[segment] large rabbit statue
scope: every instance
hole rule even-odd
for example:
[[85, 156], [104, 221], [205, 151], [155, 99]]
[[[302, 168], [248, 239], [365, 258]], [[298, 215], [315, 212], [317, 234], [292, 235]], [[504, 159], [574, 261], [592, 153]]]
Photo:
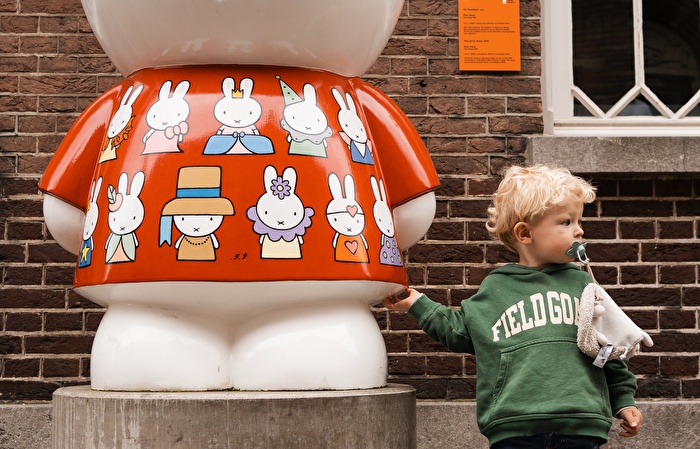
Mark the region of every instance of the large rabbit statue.
[[432, 223], [438, 178], [422, 140], [405, 115], [386, 95], [360, 78], [381, 54], [403, 7], [403, 0], [310, 1], [188, 0], [83, 0], [84, 10], [98, 40], [124, 78], [87, 107], [64, 138], [40, 182], [47, 228], [59, 244], [77, 255], [74, 291], [107, 309], [94, 338], [91, 362], [91, 385], [97, 390], [291, 390], [376, 388], [387, 384], [387, 357], [382, 334], [369, 307], [404, 289], [408, 282], [402, 251], [419, 241]]

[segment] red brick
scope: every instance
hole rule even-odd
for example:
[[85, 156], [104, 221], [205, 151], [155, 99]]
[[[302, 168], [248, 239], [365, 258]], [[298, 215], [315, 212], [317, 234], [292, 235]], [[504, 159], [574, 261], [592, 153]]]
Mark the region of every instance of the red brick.
[[72, 312], [68, 313], [58, 312], [48, 312], [44, 314], [45, 318], [45, 332], [68, 331], [83, 331], [83, 314], [80, 312]]
[[681, 381], [683, 392], [683, 398], [700, 398], [700, 379], [686, 379]]
[[74, 16], [41, 16], [40, 19], [39, 26], [42, 33], [51, 34], [59, 34], [74, 33], [79, 31], [80, 23], [78, 19]]
[[49, 36], [39, 35], [25, 35], [20, 37], [19, 42], [19, 51], [26, 54], [43, 53], [56, 53], [58, 50], [58, 38]]
[[40, 222], [13, 222], [11, 221], [7, 223], [7, 235], [9, 240], [41, 240], [43, 237], [43, 224]]
[[407, 352], [408, 348], [408, 333], [383, 333], [387, 353], [403, 353]]
[[391, 65], [391, 74], [399, 76], [406, 75], [427, 75], [427, 61], [423, 58], [393, 58]]
[[698, 369], [698, 356], [661, 356], [661, 367], [660, 374], [663, 376], [697, 376], [699, 372]]
[[638, 386], [637, 397], [644, 398], [676, 398], [680, 397], [680, 380], [658, 378], [643, 378], [638, 380]]
[[42, 373], [43, 377], [48, 378], [54, 378], [77, 377], [80, 375], [80, 359], [44, 359]]
[[40, 332], [42, 329], [42, 317], [41, 313], [35, 312], [33, 313], [7, 313], [6, 320], [5, 330], [9, 332]]
[[52, 393], [62, 385], [42, 380], [6, 380], [0, 379], [0, 399], [4, 401], [29, 401], [33, 400], [48, 401], [52, 400]]
[[429, 107], [430, 113], [445, 115], [464, 115], [466, 103], [464, 99], [460, 97], [434, 97], [429, 99]]
[[20, 354], [22, 351], [22, 338], [18, 336], [0, 335], [0, 354]]
[[694, 236], [693, 229], [694, 231], [694, 222], [689, 220], [685, 221], [675, 220], [671, 221], [665, 220], [660, 220], [658, 224], [659, 228], [659, 238], [664, 239], [692, 239]]
[[439, 378], [426, 378], [402, 376], [392, 376], [397, 382], [411, 386], [416, 390], [416, 395], [417, 399], [444, 399], [447, 394], [447, 380]]
[[65, 35], [59, 37], [59, 52], [67, 54], [94, 55], [102, 55], [103, 51], [95, 36], [91, 34], [81, 34], [77, 35]]
[[9, 378], [16, 378], [39, 377], [40, 369], [40, 360], [35, 358], [29, 359], [23, 358], [21, 359], [5, 359], [4, 364], [4, 377]]
[[696, 216], [700, 215], [700, 202], [696, 199], [691, 200], [680, 200], [675, 202], [678, 216]]
[[458, 18], [450, 19], [444, 19], [428, 19], [428, 34], [432, 36], [436, 36], [453, 37], [457, 35], [459, 30], [458, 25]]
[[63, 285], [68, 286], [73, 284], [74, 274], [74, 267], [72, 264], [68, 266], [50, 266], [46, 268], [46, 278], [45, 282], [47, 286], [59, 286]]
[[660, 327], [663, 329], [697, 329], [696, 310], [659, 310], [659, 317]]
[[42, 284], [42, 268], [33, 266], [9, 266], [6, 267], [3, 281], [5, 285], [10, 285], [14, 286], [23, 285], [35, 285], [37, 286]]
[[56, 131], [56, 117], [53, 115], [41, 115], [37, 114], [37, 115], [19, 117], [18, 124], [18, 132], [23, 133], [51, 133]]
[[15, 132], [16, 126], [16, 117], [12, 115], [0, 115], [0, 132]]
[[0, 11], [3, 12], [18, 12], [19, 1], [15, 0], [0, 0]]
[[468, 102], [467, 113], [471, 115], [498, 114], [504, 114], [506, 109], [505, 97], [469, 97]]
[[430, 244], [418, 244], [411, 248], [411, 261], [415, 263], [434, 263], [438, 262], [447, 263], [479, 263], [484, 260], [483, 249], [476, 245], [454, 244], [441, 244], [434, 243]]
[[[39, 112], [52, 113], [70, 113], [77, 112], [77, 105], [75, 97], [43, 97], [39, 97], [39, 106], [38, 108]], [[57, 128], [59, 125], [57, 122]]]
[[85, 335], [56, 336], [52, 335], [40, 336], [34, 336], [28, 335], [25, 339], [26, 354], [90, 354], [93, 337]]
[[76, 14], [80, 15], [84, 14], [80, 0], [55, 0], [48, 2], [41, 0], [22, 0], [22, 13], [63, 14]]
[[116, 69], [110, 60], [104, 56], [80, 56], [78, 59], [78, 64], [77, 71], [80, 73], [101, 73], [112, 74], [117, 73]]
[[427, 374], [439, 376], [459, 375], [463, 374], [463, 357], [460, 355], [454, 355], [450, 356], [427, 356]]
[[451, 399], [455, 400], [462, 399], [475, 399], [476, 395], [476, 378], [472, 377], [472, 378], [457, 379], [451, 378], [448, 380], [447, 393], [447, 399]]
[[429, 230], [428, 229], [427, 236], [428, 240], [464, 240], [465, 236], [465, 225], [461, 222], [434, 222]]
[[461, 73], [459, 69], [459, 61], [451, 57], [446, 57], [434, 56], [430, 57], [428, 62], [429, 72], [432, 75], [460, 75]]
[[634, 265], [632, 266], [624, 266], [620, 267], [621, 283], [624, 284], [656, 284], [657, 281], [656, 276], [656, 266], [645, 266]]
[[91, 94], [96, 92], [96, 79], [92, 76], [62, 75], [55, 75], [34, 76], [22, 76], [20, 79], [20, 90], [24, 93], [44, 95], [51, 94], [59, 94], [63, 95], [70, 94]]
[[508, 134], [512, 133], [523, 134], [542, 134], [544, 125], [541, 116], [498, 116], [496, 117], [489, 117], [489, 128], [491, 132], [501, 134]]
[[424, 16], [455, 16], [458, 14], [458, 10], [456, 2], [448, 2], [437, 0], [410, 0], [408, 12], [411, 17]]
[[676, 265], [672, 266], [659, 266], [659, 282], [663, 284], [692, 284], [696, 283], [696, 271], [694, 265]]
[[2, 243], [0, 246], [0, 262], [7, 263], [22, 263], [26, 261], [25, 252], [25, 245], [21, 244], [14, 244]]
[[15, 15], [6, 15], [1, 17], [0, 18], [0, 26], [3, 32], [8, 34], [19, 33], [36, 33], [38, 29], [39, 18], [35, 16]]
[[61, 290], [51, 290], [40, 288], [31, 288], [23, 287], [21, 288], [4, 288], [0, 289], [0, 303], [5, 308], [12, 309], [14, 308], [27, 309], [63, 308], [65, 305], [65, 291]]
[[540, 97], [507, 97], [507, 112], [513, 114], [538, 114], [542, 113], [542, 103]]
[[464, 153], [467, 139], [463, 136], [450, 136], [448, 137], [432, 137], [428, 139], [427, 148], [431, 154], [442, 153]]
[[641, 354], [637, 355], [629, 360], [629, 370], [637, 375], [658, 375], [660, 371], [660, 361], [658, 356], [652, 356]]
[[619, 183], [619, 195], [627, 197], [648, 197], [653, 195], [654, 187], [653, 181], [647, 180], [626, 180]]
[[42, 57], [39, 61], [39, 70], [44, 73], [74, 73], [78, 71], [78, 59], [74, 56], [60, 55], [56, 56]]
[[425, 356], [390, 356], [388, 360], [388, 371], [390, 375], [424, 375], [426, 372], [426, 360]]

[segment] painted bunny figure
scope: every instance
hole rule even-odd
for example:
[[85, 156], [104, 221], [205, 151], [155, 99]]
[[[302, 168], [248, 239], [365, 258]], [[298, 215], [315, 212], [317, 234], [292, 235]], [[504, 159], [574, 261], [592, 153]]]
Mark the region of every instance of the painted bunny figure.
[[[83, 0], [84, 10], [101, 45], [124, 78], [95, 99], [77, 119], [52, 158], [41, 181], [46, 224], [58, 243], [76, 255], [74, 291], [107, 309], [94, 338], [91, 360], [91, 386], [100, 390], [278, 390], [375, 388], [386, 385], [388, 364], [384, 340], [369, 307], [404, 289], [408, 282], [404, 266], [377, 255], [385, 242], [400, 253], [420, 240], [432, 222], [438, 178], [424, 144], [408, 118], [386, 95], [360, 78], [382, 52], [402, 9], [403, 0], [371, 0], [310, 2], [223, 0], [214, 3], [202, 0]], [[78, 256], [87, 228], [94, 244], [90, 264], [80, 265]], [[234, 215], [233, 205], [246, 205], [246, 216]], [[314, 219], [314, 212], [325, 211], [327, 219]], [[245, 18], [231, 26], [231, 17]], [[124, 220], [117, 229], [111, 219]], [[302, 26], [314, 17], [314, 27]]]
[[403, 265], [400, 248], [395, 237], [395, 232], [392, 214], [387, 201], [386, 192], [382, 180], [377, 181], [373, 175], [370, 179], [371, 186], [375, 199], [373, 207], [373, 213], [376, 224], [382, 234], [380, 243], [379, 260], [383, 264], [399, 266]]
[[281, 87], [285, 100], [284, 117], [281, 122], [282, 128], [288, 132], [289, 154], [326, 157], [327, 138], [331, 136], [333, 132], [328, 125], [328, 121], [323, 110], [316, 103], [316, 91], [313, 85], [308, 83], [303, 86], [304, 98], [299, 97], [284, 81], [280, 80]]
[[136, 229], [140, 226], [144, 219], [145, 209], [138, 196], [143, 188], [145, 176], [143, 172], [139, 172], [134, 175], [129, 189], [127, 173], [122, 173], [119, 178], [118, 185], [116, 189], [110, 184], [108, 188], [109, 211], [107, 219], [109, 228], [111, 232], [105, 244], [106, 252], [106, 263], [131, 262], [136, 259], [136, 249], [139, 243], [135, 233]]
[[214, 111], [215, 117], [222, 125], [209, 140], [204, 150], [204, 154], [269, 154], [275, 151], [269, 138], [262, 136], [255, 125], [262, 115], [262, 107], [258, 101], [252, 97], [254, 82], [251, 78], [243, 78], [240, 82], [239, 89], [235, 89], [235, 80], [230, 77], [226, 77], [222, 84], [223, 97], [217, 102]]
[[248, 218], [254, 222], [253, 228], [256, 234], [261, 235], [259, 240], [261, 247], [260, 258], [297, 259], [302, 259], [301, 247], [306, 230], [311, 224], [311, 218], [314, 214], [313, 208], [304, 207], [301, 199], [295, 194], [297, 179], [297, 174], [293, 167], [287, 167], [280, 176], [274, 166], [266, 166], [264, 173], [264, 184], [266, 191], [258, 200], [255, 206], [250, 207], [247, 212]]
[[190, 111], [189, 105], [184, 98], [190, 86], [188, 81], [183, 81], [178, 84], [171, 96], [172, 81], [167, 80], [161, 87], [157, 101], [147, 111], [146, 120], [151, 129], [147, 132], [143, 138], [144, 147], [143, 154], [148, 154], [164, 152], [180, 153], [179, 143], [183, 141], [184, 135], [188, 133], [189, 127], [187, 121]]
[[132, 86], [127, 89], [119, 108], [114, 114], [109, 124], [106, 139], [106, 143], [100, 155], [99, 163], [117, 158], [116, 151], [120, 146], [124, 140], [128, 139], [131, 130], [133, 126], [132, 122], [134, 118], [133, 113], [133, 104], [145, 86], [141, 85], [134, 90]]
[[326, 216], [329, 223], [336, 232], [333, 238], [333, 246], [335, 250], [335, 261], [366, 263], [369, 259], [367, 251], [368, 247], [367, 241], [362, 233], [365, 227], [365, 213], [356, 199], [354, 179], [348, 174], [344, 179], [344, 190], [336, 173], [330, 173], [328, 181], [332, 199], [328, 204], [326, 210]]
[[85, 218], [83, 230], [83, 240], [78, 254], [79, 256], [78, 267], [84, 267], [90, 265], [92, 260], [92, 253], [94, 249], [94, 242], [92, 236], [96, 228], [99, 215], [99, 208], [97, 202], [97, 198], [100, 192], [102, 184], [102, 177], [93, 182], [90, 191], [90, 200], [85, 213]]
[[338, 112], [338, 121], [343, 130], [339, 134], [348, 147], [351, 155], [352, 161], [367, 164], [374, 164], [371, 152], [371, 143], [368, 139], [367, 134], [362, 121], [358, 115], [354, 101], [350, 95], [346, 94], [345, 99], [337, 89], [333, 88], [332, 91], [334, 97], [340, 108]]

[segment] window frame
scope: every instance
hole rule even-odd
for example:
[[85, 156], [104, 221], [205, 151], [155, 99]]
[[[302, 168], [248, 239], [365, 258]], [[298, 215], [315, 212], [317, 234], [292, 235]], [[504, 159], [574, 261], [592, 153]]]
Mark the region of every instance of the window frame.
[[[633, 0], [633, 11], [635, 47], [635, 85], [610, 110], [605, 112], [594, 106], [592, 101], [573, 83], [573, 26], [571, 0], [542, 0], [542, 67], [543, 101], [545, 134], [555, 136], [603, 137], [608, 136], [700, 136], [700, 117], [681, 117], [686, 110], [692, 109], [700, 103], [700, 91], [696, 92], [688, 104], [675, 113], [668, 109], [644, 83], [644, 75], [642, 19], [642, 0]], [[661, 116], [614, 116], [627, 106], [637, 95], [642, 95], [651, 103], [661, 110]], [[593, 106], [593, 117], [574, 117], [574, 99]]]

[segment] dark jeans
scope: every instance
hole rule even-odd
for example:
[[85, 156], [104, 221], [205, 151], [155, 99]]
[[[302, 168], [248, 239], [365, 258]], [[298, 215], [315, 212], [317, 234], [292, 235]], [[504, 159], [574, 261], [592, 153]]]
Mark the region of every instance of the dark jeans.
[[509, 438], [496, 443], [490, 449], [599, 449], [601, 442], [598, 438], [589, 436], [565, 435], [554, 433], [542, 433], [531, 436]]

